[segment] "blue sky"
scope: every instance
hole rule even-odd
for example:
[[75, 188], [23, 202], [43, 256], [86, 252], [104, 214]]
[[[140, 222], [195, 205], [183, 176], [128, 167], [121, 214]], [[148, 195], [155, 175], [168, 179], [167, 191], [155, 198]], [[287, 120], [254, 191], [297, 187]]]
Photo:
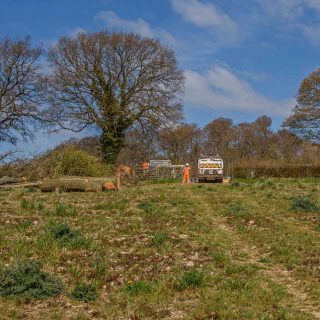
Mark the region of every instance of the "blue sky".
[[[195, 122], [202, 126], [216, 117], [230, 117], [236, 122], [253, 120], [258, 116], [264, 114], [271, 116], [273, 120], [273, 127], [277, 129], [295, 104], [295, 99], [301, 80], [314, 69], [318, 67], [320, 43], [320, 0], [150, 0], [0, 0], [0, 36], [20, 37], [27, 34], [31, 35], [34, 44], [40, 44], [45, 47], [55, 43], [60, 36], [67, 35], [73, 36], [80, 31], [89, 32], [107, 29], [116, 31], [135, 32], [145, 36], [157, 37], [162, 43], [175, 48], [180, 66], [184, 71], [186, 78], [186, 88], [184, 96], [185, 116], [187, 122]], [[73, 135], [65, 132], [55, 136], [48, 136], [38, 133], [35, 142], [18, 146], [33, 153], [42, 151]]]

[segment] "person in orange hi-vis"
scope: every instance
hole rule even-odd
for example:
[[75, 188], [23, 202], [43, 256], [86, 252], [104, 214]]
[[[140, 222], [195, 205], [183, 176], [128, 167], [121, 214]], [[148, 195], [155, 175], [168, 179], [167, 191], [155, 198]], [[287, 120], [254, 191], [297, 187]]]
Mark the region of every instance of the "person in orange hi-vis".
[[149, 168], [149, 163], [148, 162], [144, 162], [141, 164], [142, 170], [147, 171]]
[[190, 181], [190, 178], [191, 168], [189, 164], [187, 162], [183, 169], [183, 175], [182, 173], [183, 177], [182, 181], [183, 185], [184, 183], [188, 183], [189, 185]]

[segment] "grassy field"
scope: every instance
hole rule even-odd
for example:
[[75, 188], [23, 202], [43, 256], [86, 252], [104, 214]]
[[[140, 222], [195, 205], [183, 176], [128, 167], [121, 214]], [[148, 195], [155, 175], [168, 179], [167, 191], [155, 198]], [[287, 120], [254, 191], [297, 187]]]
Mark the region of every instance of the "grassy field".
[[178, 183], [143, 184], [133, 187], [124, 188], [121, 192], [52, 194], [31, 190], [0, 191], [0, 265], [3, 280], [17, 265], [36, 260], [41, 263], [41, 270], [60, 280], [62, 293], [54, 297], [37, 299], [21, 294], [5, 294], [0, 282], [0, 319], [194, 319], [198, 320], [213, 319], [320, 319], [320, 180], [275, 180], [239, 180], [227, 185], [214, 184], [182, 186]]

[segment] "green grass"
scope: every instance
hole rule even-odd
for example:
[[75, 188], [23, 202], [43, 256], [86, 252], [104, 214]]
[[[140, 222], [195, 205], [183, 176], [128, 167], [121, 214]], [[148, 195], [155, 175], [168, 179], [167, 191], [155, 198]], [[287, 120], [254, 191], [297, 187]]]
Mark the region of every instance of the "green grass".
[[204, 284], [204, 273], [201, 271], [197, 270], [194, 270], [186, 272], [179, 278], [178, 283], [178, 287], [182, 289], [192, 288], [194, 289], [195, 288], [202, 287]]
[[34, 202], [33, 200], [29, 200], [25, 198], [22, 198], [20, 204], [21, 209], [25, 210], [26, 211], [35, 211], [33, 210], [42, 211], [44, 208], [44, 204], [40, 202], [41, 203]]
[[230, 258], [223, 252], [221, 252], [217, 251], [212, 254], [213, 261], [216, 266], [219, 267], [223, 267], [228, 263], [229, 263]]
[[[35, 273], [35, 279], [60, 279], [64, 286], [57, 299], [44, 294], [46, 301], [33, 299], [31, 306], [27, 300], [35, 294], [3, 294], [0, 298], [0, 313], [4, 319], [28, 318], [33, 319], [179, 319], [195, 320], [206, 319], [236, 319], [301, 320], [314, 319], [313, 312], [320, 310], [319, 258], [320, 252], [318, 197], [319, 181], [315, 179], [285, 179], [251, 180], [240, 179], [228, 185], [216, 184], [181, 186], [179, 182], [169, 181], [139, 183], [131, 187], [123, 187], [121, 192], [107, 193], [42, 193], [37, 190], [13, 190], [0, 193], [0, 270], [7, 272], [17, 270], [15, 266], [19, 261], [39, 261], [42, 266]], [[29, 281], [22, 282], [26, 293], [37, 282]]]
[[52, 212], [53, 215], [60, 216], [75, 216], [76, 214], [76, 208], [73, 206], [69, 204], [68, 204], [61, 203], [57, 204]]
[[160, 248], [161, 247], [165, 245], [165, 244], [169, 239], [168, 235], [166, 233], [158, 232], [151, 235], [150, 240], [151, 245], [155, 246]]
[[151, 202], [144, 201], [146, 202], [142, 202], [138, 203], [137, 208], [144, 211], [145, 213], [150, 214], [151, 214], [157, 211], [158, 207], [156, 203], [149, 201]]
[[148, 281], [136, 281], [134, 282], [130, 282], [125, 285], [123, 289], [129, 295], [138, 295], [151, 293], [155, 288], [156, 284], [154, 282]]

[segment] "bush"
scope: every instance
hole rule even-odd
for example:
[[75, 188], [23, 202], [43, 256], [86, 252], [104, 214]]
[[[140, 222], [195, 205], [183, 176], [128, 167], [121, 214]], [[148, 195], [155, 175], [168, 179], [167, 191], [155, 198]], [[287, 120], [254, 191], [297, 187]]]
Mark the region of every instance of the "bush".
[[96, 287], [90, 284], [81, 283], [76, 286], [72, 292], [71, 295], [74, 299], [86, 302], [96, 300], [98, 296], [97, 290]]
[[7, 166], [0, 167], [0, 176], [5, 174], [9, 171], [15, 172], [15, 176], [20, 177], [26, 177], [28, 181], [37, 181], [49, 177], [55, 177], [61, 175], [97, 176], [114, 176], [114, 166], [105, 164], [97, 157], [72, 145], [63, 144], [52, 150], [48, 151], [35, 157], [32, 159], [22, 159]]
[[153, 291], [155, 286], [154, 282], [146, 281], [136, 281], [138, 282], [133, 282], [126, 285], [125, 284], [124, 291], [131, 295], [146, 294], [151, 292]]
[[68, 175], [91, 176], [100, 176], [105, 174], [105, 169], [103, 164], [99, 163], [95, 157], [82, 150], [77, 149], [74, 147], [68, 147], [62, 154], [59, 162], [57, 168], [59, 174], [64, 175]]
[[311, 200], [307, 198], [301, 197], [296, 197], [292, 199], [292, 204], [291, 208], [293, 211], [304, 212], [314, 212], [319, 211], [319, 207]]
[[58, 241], [61, 246], [64, 246], [69, 247], [75, 249], [83, 247], [89, 247], [91, 242], [87, 240], [80, 232], [80, 231], [72, 229], [69, 225], [65, 224], [57, 223], [52, 223], [47, 226], [47, 228], [50, 234], [53, 238], [53, 239]]
[[203, 286], [204, 282], [204, 273], [200, 271], [196, 270], [192, 270], [192, 271], [187, 272], [182, 275], [178, 282], [178, 285], [180, 289], [195, 288]]
[[14, 296], [18, 296], [29, 299], [33, 298], [36, 299], [51, 297], [61, 294], [63, 287], [60, 281], [45, 272], [41, 271], [39, 263], [35, 261], [24, 261], [26, 262], [21, 262], [15, 266], [5, 269], [0, 276], [0, 296], [7, 297]]

